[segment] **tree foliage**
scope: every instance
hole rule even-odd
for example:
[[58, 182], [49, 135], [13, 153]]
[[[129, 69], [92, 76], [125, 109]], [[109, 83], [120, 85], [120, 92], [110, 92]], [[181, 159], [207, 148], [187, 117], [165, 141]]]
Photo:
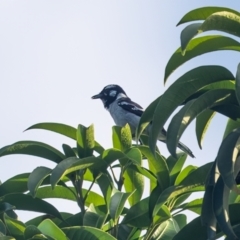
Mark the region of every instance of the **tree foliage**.
[[[197, 67], [180, 76], [165, 92], [149, 105], [142, 117], [136, 134], [137, 138], [142, 138], [142, 145], [133, 144], [129, 126], [120, 127], [114, 126], [112, 132], [112, 148], [106, 150], [95, 140], [93, 126], [86, 127], [81, 124], [76, 128], [61, 123], [41, 123], [33, 125], [26, 130], [41, 129], [59, 133], [76, 141], [75, 147], [63, 143], [61, 151], [43, 142], [29, 141], [20, 141], [0, 149], [0, 157], [12, 154], [26, 154], [50, 160], [56, 164], [53, 169], [38, 165], [31, 173], [22, 173], [0, 184], [0, 239], [109, 239], [131, 240], [138, 239], [178, 239], [215, 239], [224, 235], [229, 239], [239, 239], [239, 232], [240, 215], [235, 213], [240, 211], [239, 198], [239, 190], [235, 180], [238, 176], [240, 168], [239, 150], [240, 124], [240, 66], [234, 74], [223, 66], [210, 65]], [[212, 7], [205, 7], [188, 12], [177, 24], [190, 23], [181, 33], [181, 47], [175, 51], [167, 63], [165, 71], [165, 83], [172, 72], [186, 62], [199, 55], [221, 50], [240, 51], [240, 42], [224, 34], [199, 36], [200, 33], [214, 30], [240, 37], [240, 13], [228, 8]], [[190, 165], [183, 168], [187, 155], [183, 153], [176, 153], [177, 143], [190, 123], [196, 118], [196, 135], [200, 148], [210, 122], [216, 114], [222, 114], [229, 118], [225, 131], [224, 137], [215, 160], [200, 167]], [[167, 146], [171, 155], [167, 158], [161, 155], [156, 146], [158, 133], [169, 118], [179, 106], [183, 106], [174, 115], [170, 122], [167, 133]], [[61, 212], [45, 200], [49, 198], [58, 198], [72, 201], [79, 206], [79, 211], [74, 214]], [[43, 214], [24, 223], [19, 220], [15, 210], [22, 210], [38, 212]], [[189, 210], [200, 215], [187, 225], [185, 210]], [[186, 201], [191, 194], [198, 191], [205, 191], [204, 198]], [[151, 121], [153, 130], [148, 137], [140, 135]], [[144, 189], [148, 191], [147, 196], [143, 195]], [[93, 190], [98, 185], [99, 191]]]

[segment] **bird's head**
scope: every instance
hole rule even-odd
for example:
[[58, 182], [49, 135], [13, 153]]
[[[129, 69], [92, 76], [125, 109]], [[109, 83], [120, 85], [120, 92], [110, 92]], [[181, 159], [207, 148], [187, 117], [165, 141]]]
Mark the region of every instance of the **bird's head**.
[[105, 108], [108, 108], [110, 104], [114, 102], [117, 99], [124, 98], [124, 97], [126, 98], [127, 96], [124, 90], [118, 85], [111, 84], [104, 87], [103, 89], [99, 94], [92, 96], [92, 99], [101, 99], [103, 103]]

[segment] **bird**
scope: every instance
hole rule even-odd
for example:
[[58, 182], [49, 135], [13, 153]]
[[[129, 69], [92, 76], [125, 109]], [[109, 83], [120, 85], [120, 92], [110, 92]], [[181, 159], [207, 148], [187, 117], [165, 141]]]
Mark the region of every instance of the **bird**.
[[[101, 92], [93, 96], [92, 95], [92, 99], [100, 99], [103, 103], [104, 107], [108, 110], [114, 121], [116, 125], [122, 127], [127, 124], [130, 126], [131, 132], [134, 135], [144, 110], [140, 105], [132, 101], [127, 95], [123, 88], [115, 84], [111, 84], [104, 87]], [[179, 141], [177, 147], [186, 153], [193, 158], [195, 157], [190, 149], [185, 145]], [[160, 132], [158, 138], [161, 142], [166, 142], [166, 138], [167, 134], [166, 130], [163, 128]], [[151, 122], [147, 128], [148, 133], [151, 127]]]

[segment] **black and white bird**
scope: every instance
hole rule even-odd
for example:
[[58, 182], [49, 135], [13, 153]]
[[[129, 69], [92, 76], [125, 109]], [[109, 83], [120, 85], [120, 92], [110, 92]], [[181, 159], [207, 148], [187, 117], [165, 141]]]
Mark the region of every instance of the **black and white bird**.
[[[140, 105], [132, 101], [121, 87], [117, 85], [112, 84], [105, 86], [99, 94], [92, 96], [92, 99], [101, 99], [103, 103], [105, 108], [109, 111], [116, 125], [122, 127], [128, 123], [131, 129], [131, 132], [134, 134], [144, 110]], [[190, 156], [194, 158], [194, 156], [192, 152], [189, 148], [179, 141], [178, 144], [178, 148], [185, 152]], [[163, 128], [159, 135], [158, 140], [163, 141], [161, 142], [166, 142], [166, 130]], [[146, 129], [149, 131], [151, 126]]]

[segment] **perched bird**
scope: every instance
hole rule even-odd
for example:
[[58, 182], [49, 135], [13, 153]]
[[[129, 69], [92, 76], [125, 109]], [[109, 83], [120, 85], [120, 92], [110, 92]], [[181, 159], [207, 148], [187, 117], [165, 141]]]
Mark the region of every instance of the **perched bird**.
[[[138, 104], [132, 101], [121, 87], [117, 85], [112, 84], [105, 86], [99, 94], [92, 96], [92, 99], [101, 99], [103, 103], [105, 108], [109, 111], [116, 125], [123, 127], [128, 123], [131, 129], [131, 131], [134, 135], [140, 119], [144, 111], [144, 109]], [[179, 141], [178, 144], [178, 148], [185, 152], [190, 156], [194, 158], [194, 156], [192, 152], [189, 148]], [[166, 130], [163, 128], [159, 134], [158, 140], [163, 141], [161, 142], [166, 142]], [[149, 132], [151, 125], [148, 125], [147, 131]]]

